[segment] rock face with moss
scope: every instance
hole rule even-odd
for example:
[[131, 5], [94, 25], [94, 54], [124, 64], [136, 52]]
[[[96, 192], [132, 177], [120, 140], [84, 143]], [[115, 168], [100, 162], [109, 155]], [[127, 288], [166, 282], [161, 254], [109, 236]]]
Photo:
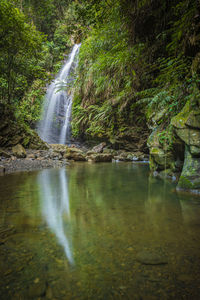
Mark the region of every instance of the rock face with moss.
[[11, 111], [2, 106], [0, 108], [0, 115], [1, 119], [0, 128], [0, 147], [11, 147], [16, 145], [19, 144], [23, 145], [25, 148], [36, 149], [46, 149], [47, 147], [45, 143], [41, 140], [35, 131], [29, 128], [29, 127], [22, 123], [17, 122], [14, 116], [11, 112]]
[[175, 176], [177, 177], [181, 170], [182, 166], [183, 157], [184, 151], [184, 145], [182, 141], [176, 135], [172, 127], [168, 126], [165, 130], [161, 127], [157, 127], [151, 134], [148, 140], [148, 145], [150, 152], [150, 168], [152, 171], [160, 172], [161, 177], [166, 175], [169, 176]]
[[182, 110], [178, 115], [173, 118], [171, 122], [174, 128], [177, 135], [185, 144], [185, 153], [184, 164], [177, 188], [180, 189], [187, 189], [193, 190], [200, 193], [200, 108], [198, 104], [194, 104], [188, 101]]
[[170, 125], [164, 129], [162, 126], [157, 126], [153, 131], [148, 140], [148, 146], [150, 150], [150, 168], [162, 177], [163, 175], [179, 177], [177, 188], [179, 190], [191, 190], [197, 193], [200, 193], [200, 109], [199, 104], [191, 101], [188, 101], [179, 114], [172, 118]]

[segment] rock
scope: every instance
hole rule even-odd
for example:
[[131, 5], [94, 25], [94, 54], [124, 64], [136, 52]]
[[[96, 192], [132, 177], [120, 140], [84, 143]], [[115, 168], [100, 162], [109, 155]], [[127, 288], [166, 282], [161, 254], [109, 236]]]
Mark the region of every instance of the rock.
[[115, 155], [117, 155], [117, 151], [113, 149], [104, 148], [103, 151], [103, 153], [108, 154], [110, 154], [114, 156]]
[[25, 158], [26, 156], [26, 152], [22, 145], [20, 144], [17, 145], [13, 147], [12, 146], [12, 151], [14, 155], [18, 158]]
[[193, 190], [200, 193], [200, 159], [199, 157], [195, 157], [191, 154], [189, 145], [188, 147], [187, 145], [185, 151], [185, 156], [184, 163], [181, 175], [178, 183], [177, 190]]
[[67, 145], [57, 144], [50, 144], [50, 147], [54, 150], [52, 151], [57, 152], [61, 154], [62, 155], [64, 155], [67, 150], [69, 147]]
[[0, 165], [0, 174], [4, 174], [5, 172], [5, 167]]
[[164, 130], [164, 132], [162, 128], [157, 128], [157, 129], [153, 131], [148, 140], [148, 145], [150, 152], [150, 159], [149, 157], [150, 164], [150, 169], [153, 171], [161, 171], [167, 169], [171, 169], [171, 173], [181, 171], [182, 164], [176, 164], [177, 161], [182, 161], [184, 156], [184, 143], [178, 138], [173, 130], [172, 131], [170, 127]]
[[95, 154], [88, 156], [90, 157], [86, 157], [86, 158], [88, 161], [97, 162], [111, 162], [113, 157], [113, 156], [109, 154], [97, 153], [99, 154]]
[[91, 155], [96, 154], [94, 151], [90, 150], [86, 152], [86, 156], [90, 156]]
[[62, 157], [62, 154], [56, 151], [54, 151], [56, 152], [52, 151], [49, 156], [51, 159], [58, 159], [58, 160], [62, 159], [63, 155]]
[[27, 155], [27, 159], [35, 159], [36, 157], [36, 155], [32, 153]]
[[200, 148], [200, 112], [199, 107], [195, 109], [192, 105], [190, 101], [188, 101], [185, 105], [181, 112], [179, 114], [172, 118], [171, 123], [175, 129], [176, 132], [180, 139], [185, 142], [188, 146], [194, 146], [198, 148]]
[[184, 141], [187, 145], [191, 146], [195, 146], [199, 148], [200, 150], [200, 130], [188, 128], [176, 128], [176, 133], [182, 141]]
[[66, 152], [63, 156], [64, 159], [70, 159], [76, 161], [84, 161], [86, 160], [85, 155], [82, 150], [81, 150], [77, 148], [68, 148]]
[[160, 265], [167, 264], [168, 262], [167, 258], [163, 252], [159, 250], [155, 249], [157, 250], [144, 250], [137, 254], [136, 258], [138, 262], [139, 262], [146, 265]]
[[1, 149], [0, 150], [0, 156], [2, 156], [6, 158], [10, 158], [12, 156], [10, 154], [5, 151]]
[[100, 143], [100, 144], [93, 147], [92, 150], [93, 152], [98, 153], [102, 153], [104, 148], [105, 148], [106, 144], [107, 143], [104, 142]]

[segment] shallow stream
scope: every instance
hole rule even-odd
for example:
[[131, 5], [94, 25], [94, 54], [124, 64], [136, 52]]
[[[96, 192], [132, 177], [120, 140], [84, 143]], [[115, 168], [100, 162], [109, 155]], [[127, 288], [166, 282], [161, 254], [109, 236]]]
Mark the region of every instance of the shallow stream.
[[136, 299], [140, 300], [153, 299], [200, 299], [200, 199], [194, 196], [182, 195], [177, 195], [172, 184], [151, 178], [149, 174], [148, 165], [125, 163], [106, 163], [96, 164], [78, 163], [64, 169], [51, 169], [34, 172], [24, 172], [7, 175], [0, 177], [0, 300], [19, 299], [57, 299], [61, 300], [104, 299]]

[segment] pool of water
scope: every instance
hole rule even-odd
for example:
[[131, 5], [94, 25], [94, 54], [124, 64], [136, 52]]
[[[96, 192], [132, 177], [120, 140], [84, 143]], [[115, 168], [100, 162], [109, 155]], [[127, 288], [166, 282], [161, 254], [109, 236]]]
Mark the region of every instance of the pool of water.
[[151, 178], [149, 174], [148, 165], [125, 163], [90, 164], [84, 163], [77, 163], [70, 167], [59, 169], [51, 169], [33, 172], [16, 173], [0, 177], [0, 300], [19, 299], [57, 299], [61, 300], [72, 299], [106, 299], [200, 299], [200, 198], [186, 195], [177, 195], [172, 184]]

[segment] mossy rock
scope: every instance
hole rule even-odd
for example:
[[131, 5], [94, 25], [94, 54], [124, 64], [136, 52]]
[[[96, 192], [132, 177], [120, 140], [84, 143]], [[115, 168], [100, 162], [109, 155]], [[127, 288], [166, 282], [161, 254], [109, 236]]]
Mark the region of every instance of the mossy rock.
[[200, 190], [200, 158], [196, 157], [193, 157], [188, 146], [186, 146], [185, 153], [185, 157], [184, 164], [180, 178], [178, 184], [177, 188], [180, 189]]
[[187, 145], [191, 146], [195, 146], [199, 148], [200, 148], [200, 130], [188, 128], [181, 128], [183, 129], [178, 128], [177, 127], [176, 132], [180, 139], [186, 143]]
[[175, 128], [179, 128], [180, 129], [185, 128], [186, 124], [187, 121], [190, 115], [191, 111], [190, 105], [190, 101], [188, 101], [183, 108], [181, 112], [174, 117], [172, 118], [171, 123]]

